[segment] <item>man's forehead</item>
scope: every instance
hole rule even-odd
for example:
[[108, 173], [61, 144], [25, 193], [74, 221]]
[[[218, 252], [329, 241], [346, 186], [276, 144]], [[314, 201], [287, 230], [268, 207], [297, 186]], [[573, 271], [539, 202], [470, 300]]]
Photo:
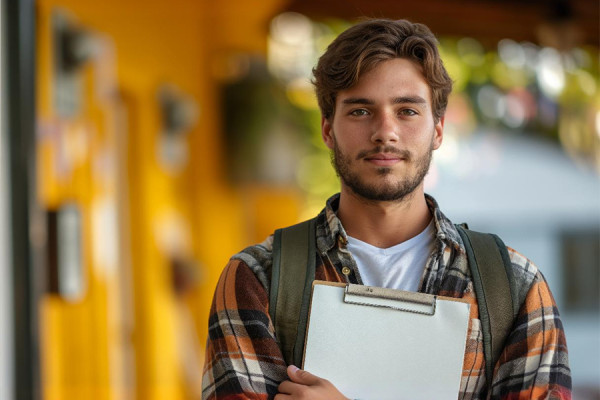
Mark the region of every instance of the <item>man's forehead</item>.
[[431, 100], [431, 89], [423, 73], [420, 65], [413, 61], [405, 58], [395, 58], [388, 60], [382, 61], [368, 70], [362, 73], [355, 85], [339, 91], [336, 97], [336, 103], [357, 103], [359, 99], [365, 99], [363, 103], [367, 103], [382, 99], [393, 102], [401, 102], [397, 99], [409, 99], [417, 100], [419, 97], [427, 102]]
[[416, 88], [412, 84], [404, 87], [393, 89], [388, 89], [388, 93], [382, 93], [375, 90], [363, 90], [355, 87], [338, 92], [335, 103], [338, 108], [350, 107], [354, 105], [359, 105], [374, 106], [382, 104], [409, 104], [420, 107], [431, 107], [431, 90], [427, 85]]

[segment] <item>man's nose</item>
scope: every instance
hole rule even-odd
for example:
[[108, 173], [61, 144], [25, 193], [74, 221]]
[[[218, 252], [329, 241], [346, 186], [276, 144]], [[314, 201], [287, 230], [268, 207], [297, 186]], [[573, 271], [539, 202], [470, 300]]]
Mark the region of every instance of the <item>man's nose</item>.
[[398, 122], [395, 116], [391, 113], [386, 112], [381, 114], [375, 119], [375, 123], [373, 127], [373, 131], [371, 139], [374, 143], [382, 143], [397, 142], [399, 138], [398, 126]]

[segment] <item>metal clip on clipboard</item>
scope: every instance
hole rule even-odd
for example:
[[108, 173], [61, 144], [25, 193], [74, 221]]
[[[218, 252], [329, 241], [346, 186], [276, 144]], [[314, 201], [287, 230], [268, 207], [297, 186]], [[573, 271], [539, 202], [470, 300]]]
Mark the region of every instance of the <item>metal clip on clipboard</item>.
[[437, 296], [423, 293], [412, 292], [353, 284], [349, 284], [345, 286], [344, 298], [344, 302], [350, 304], [387, 308], [402, 311], [433, 316], [435, 313]]

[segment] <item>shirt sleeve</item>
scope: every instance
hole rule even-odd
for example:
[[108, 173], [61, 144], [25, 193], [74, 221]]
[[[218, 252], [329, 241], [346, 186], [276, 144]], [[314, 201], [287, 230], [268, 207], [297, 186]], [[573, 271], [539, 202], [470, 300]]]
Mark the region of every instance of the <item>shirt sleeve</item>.
[[286, 363], [275, 339], [273, 326], [268, 313], [268, 296], [264, 288], [249, 267], [238, 260], [231, 260], [223, 271], [215, 291], [209, 319], [209, 326], [202, 386], [202, 399], [209, 400], [255, 399], [259, 400], [272, 399], [276, 393], [279, 383], [286, 379]]
[[538, 270], [518, 315], [512, 332], [507, 339], [503, 352], [496, 366], [492, 386], [491, 399], [513, 400], [522, 399], [571, 399], [571, 379], [568, 358], [567, 346], [562, 323], [554, 299], [544, 278]]

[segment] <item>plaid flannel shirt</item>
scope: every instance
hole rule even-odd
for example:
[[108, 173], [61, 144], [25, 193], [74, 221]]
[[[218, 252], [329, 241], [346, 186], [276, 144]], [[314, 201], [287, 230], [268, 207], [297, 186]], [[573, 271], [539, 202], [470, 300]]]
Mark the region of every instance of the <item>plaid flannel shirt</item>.
[[[460, 389], [457, 399], [571, 399], [571, 382], [565, 335], [556, 305], [544, 277], [533, 263], [512, 249], [508, 248], [522, 306], [494, 372], [491, 393], [487, 393], [482, 334], [477, 305], [464, 246], [454, 225], [443, 215], [434, 199], [426, 195], [428, 205], [433, 216], [437, 233], [435, 249], [428, 259], [419, 288], [419, 292], [466, 299], [472, 304]], [[216, 288], [209, 318], [209, 333], [202, 386], [204, 399], [272, 399], [276, 393], [279, 383], [286, 379], [286, 365], [276, 339], [269, 313], [269, 290], [273, 235], [262, 243], [248, 248], [232, 257], [222, 274]], [[317, 249], [320, 261], [316, 268], [316, 279], [334, 282], [362, 283], [360, 272], [346, 246], [347, 236], [336, 214], [339, 198], [338, 194], [329, 199], [326, 207], [317, 218]], [[352, 271], [347, 277], [341, 272], [345, 265]]]

